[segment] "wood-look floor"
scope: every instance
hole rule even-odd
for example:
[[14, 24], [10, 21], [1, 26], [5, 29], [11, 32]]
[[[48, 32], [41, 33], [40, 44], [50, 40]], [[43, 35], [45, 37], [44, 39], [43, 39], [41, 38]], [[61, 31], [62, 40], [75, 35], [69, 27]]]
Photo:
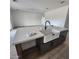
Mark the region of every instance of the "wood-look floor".
[[33, 49], [35, 50], [29, 51], [28, 50], [28, 54], [25, 50], [23, 53], [23, 59], [69, 59], [69, 49], [68, 42], [67, 39], [64, 43], [57, 47], [51, 50], [44, 54], [40, 54], [39, 50], [35, 48]]

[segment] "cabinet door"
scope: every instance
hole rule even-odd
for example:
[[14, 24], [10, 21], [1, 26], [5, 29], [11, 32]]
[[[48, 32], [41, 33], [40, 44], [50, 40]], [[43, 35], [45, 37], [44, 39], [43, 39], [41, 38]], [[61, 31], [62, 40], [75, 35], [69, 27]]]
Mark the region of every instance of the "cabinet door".
[[66, 37], [68, 30], [64, 31], [61, 31], [60, 34], [60, 38], [66, 39]]
[[58, 46], [60, 41], [59, 38], [55, 39], [50, 43], [52, 44], [51, 47], [53, 48], [57, 46], [57, 44]]
[[40, 45], [40, 49], [42, 53], [44, 53], [50, 50], [51, 48], [51, 42], [46, 42], [48, 43], [42, 43], [44, 44]]

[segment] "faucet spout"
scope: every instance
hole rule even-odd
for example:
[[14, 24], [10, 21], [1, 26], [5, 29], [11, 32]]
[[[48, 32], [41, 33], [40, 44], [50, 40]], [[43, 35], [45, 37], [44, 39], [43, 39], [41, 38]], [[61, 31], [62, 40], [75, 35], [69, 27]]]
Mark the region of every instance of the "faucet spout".
[[45, 23], [45, 31], [47, 28], [47, 22], [51, 25], [49, 20], [48, 19]]

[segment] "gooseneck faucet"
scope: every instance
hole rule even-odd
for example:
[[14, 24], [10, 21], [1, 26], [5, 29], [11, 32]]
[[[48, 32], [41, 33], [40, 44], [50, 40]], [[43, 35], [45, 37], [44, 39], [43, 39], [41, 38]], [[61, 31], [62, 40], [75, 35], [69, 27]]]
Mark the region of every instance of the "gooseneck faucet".
[[47, 22], [51, 25], [49, 20], [48, 20], [46, 21], [45, 22], [45, 31], [47, 28]]

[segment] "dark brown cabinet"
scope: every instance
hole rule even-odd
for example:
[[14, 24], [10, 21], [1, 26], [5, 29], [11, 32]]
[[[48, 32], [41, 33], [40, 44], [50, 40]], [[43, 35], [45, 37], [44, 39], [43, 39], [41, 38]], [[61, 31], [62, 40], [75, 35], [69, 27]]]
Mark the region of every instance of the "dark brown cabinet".
[[53, 40], [46, 43], [43, 43], [43, 41], [44, 37], [42, 37], [36, 40], [37, 47], [38, 47], [41, 52], [41, 53], [45, 53], [50, 50], [58, 46], [64, 42], [66, 38], [67, 32], [69, 31], [65, 30], [67, 31], [61, 31], [60, 34], [59, 38]]

